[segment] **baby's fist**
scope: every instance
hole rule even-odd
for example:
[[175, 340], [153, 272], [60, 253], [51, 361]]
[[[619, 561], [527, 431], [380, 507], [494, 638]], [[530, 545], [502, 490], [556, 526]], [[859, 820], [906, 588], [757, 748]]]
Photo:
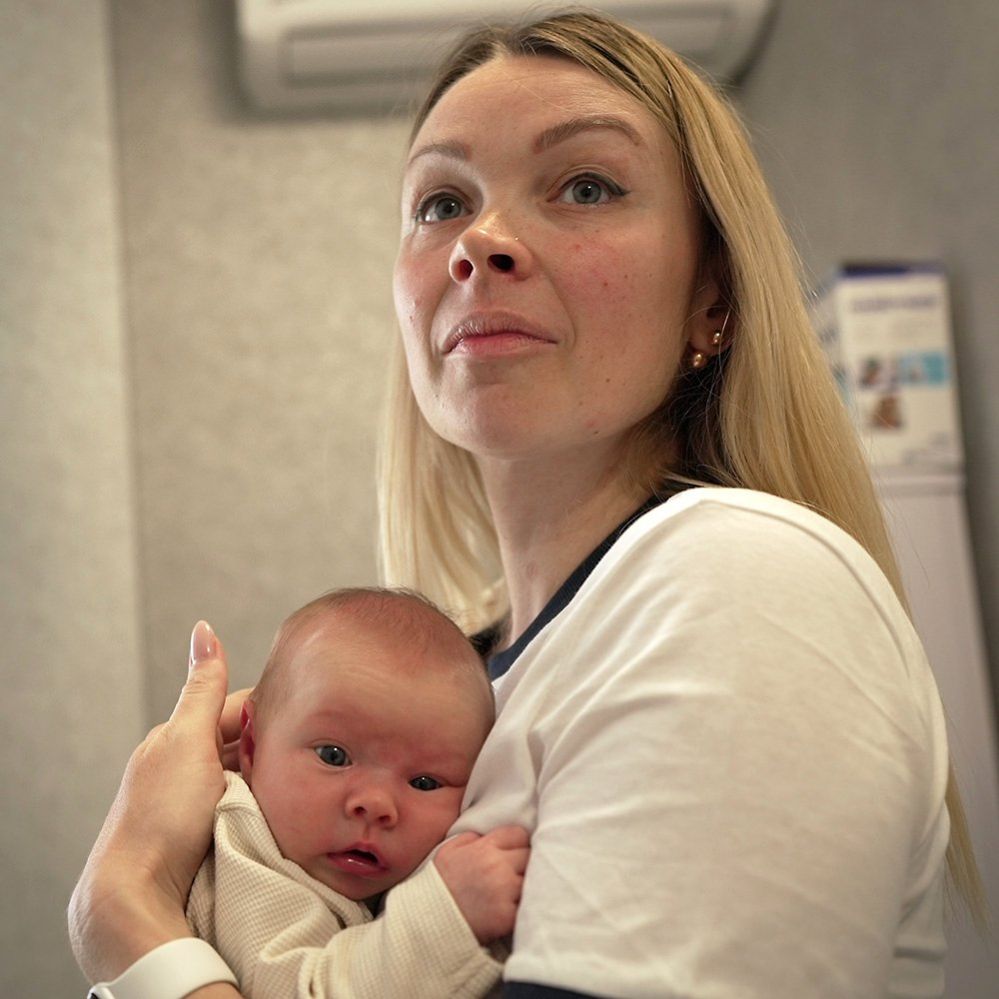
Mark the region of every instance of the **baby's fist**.
[[523, 828], [515, 826], [501, 826], [484, 835], [468, 832], [459, 835], [443, 844], [436, 853], [434, 863], [478, 941], [484, 944], [508, 935], [513, 929], [529, 854], [529, 835]]

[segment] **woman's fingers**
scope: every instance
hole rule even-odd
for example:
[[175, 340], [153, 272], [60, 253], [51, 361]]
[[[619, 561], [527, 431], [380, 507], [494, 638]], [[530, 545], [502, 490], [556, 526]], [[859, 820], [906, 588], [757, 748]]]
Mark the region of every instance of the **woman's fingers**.
[[223, 648], [208, 623], [200, 620], [192, 631], [188, 675], [170, 719], [171, 723], [179, 725], [210, 726], [213, 738], [218, 725], [226, 698], [227, 682], [227, 665]]
[[240, 769], [239, 754], [240, 742], [237, 740], [232, 742], [222, 744], [219, 753], [223, 768], [229, 771], [238, 772]]
[[[216, 748], [223, 767], [228, 770], [239, 770], [238, 756], [242, 706], [253, 688], [243, 688], [225, 696], [227, 664], [224, 648], [208, 624], [200, 620], [192, 632], [188, 679], [182, 690], [171, 720], [178, 721], [178, 711], [181, 724], [199, 726], [216, 722]], [[220, 692], [224, 699], [219, 710], [218, 703]]]
[[254, 688], [243, 688], [229, 694], [226, 698], [219, 725], [223, 742], [227, 747], [231, 744], [238, 743], [241, 732], [241, 714], [243, 705]]

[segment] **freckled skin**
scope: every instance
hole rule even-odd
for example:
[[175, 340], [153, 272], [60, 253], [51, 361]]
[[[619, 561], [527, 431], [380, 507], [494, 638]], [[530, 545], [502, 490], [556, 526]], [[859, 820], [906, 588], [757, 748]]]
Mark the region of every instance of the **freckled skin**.
[[[479, 455], [506, 458], [551, 454], [597, 438], [618, 447], [629, 429], [658, 407], [668, 392], [691, 331], [688, 318], [709, 308], [712, 290], [694, 290], [699, 241], [698, 223], [673, 149], [651, 114], [633, 99], [582, 67], [554, 58], [501, 58], [480, 67], [454, 85], [431, 113], [414, 142], [414, 154], [436, 143], [460, 143], [468, 154], [459, 160], [434, 151], [410, 160], [403, 191], [403, 232], [393, 286], [413, 388], [422, 412], [440, 436]], [[473, 311], [503, 310], [524, 318], [547, 333], [549, 342], [497, 360], [483, 361], [444, 353], [442, 346], [450, 330]], [[591, 115], [613, 116], [628, 123], [638, 142], [614, 128], [590, 128], [539, 152], [535, 140], [545, 130], [571, 119]], [[572, 183], [581, 176], [608, 180], [626, 193], [619, 195], [604, 185], [601, 203], [577, 203]], [[442, 192], [452, 196], [461, 214], [431, 221], [416, 217], [418, 206]], [[503, 254], [504, 269], [491, 266]]]

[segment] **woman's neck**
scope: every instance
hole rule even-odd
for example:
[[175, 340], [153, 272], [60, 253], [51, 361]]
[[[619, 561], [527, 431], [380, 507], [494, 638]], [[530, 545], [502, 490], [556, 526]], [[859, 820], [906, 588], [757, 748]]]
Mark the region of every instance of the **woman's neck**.
[[583, 460], [577, 452], [560, 461], [549, 456], [525, 461], [517, 460], [480, 459], [479, 464], [498, 536], [500, 553], [512, 611], [504, 645], [515, 641], [537, 615], [573, 570], [610, 532], [646, 500], [648, 496], [622, 473], [622, 464], [612, 455], [588, 455]]

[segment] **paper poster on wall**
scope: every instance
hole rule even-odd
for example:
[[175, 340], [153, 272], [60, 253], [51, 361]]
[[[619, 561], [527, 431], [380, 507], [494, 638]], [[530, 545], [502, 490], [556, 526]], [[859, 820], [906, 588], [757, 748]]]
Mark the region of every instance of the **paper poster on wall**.
[[874, 466], [882, 469], [919, 467], [946, 470], [961, 466], [962, 457], [946, 278], [940, 266], [923, 264], [850, 265], [841, 268], [820, 294], [816, 307], [817, 327], [834, 372]]

